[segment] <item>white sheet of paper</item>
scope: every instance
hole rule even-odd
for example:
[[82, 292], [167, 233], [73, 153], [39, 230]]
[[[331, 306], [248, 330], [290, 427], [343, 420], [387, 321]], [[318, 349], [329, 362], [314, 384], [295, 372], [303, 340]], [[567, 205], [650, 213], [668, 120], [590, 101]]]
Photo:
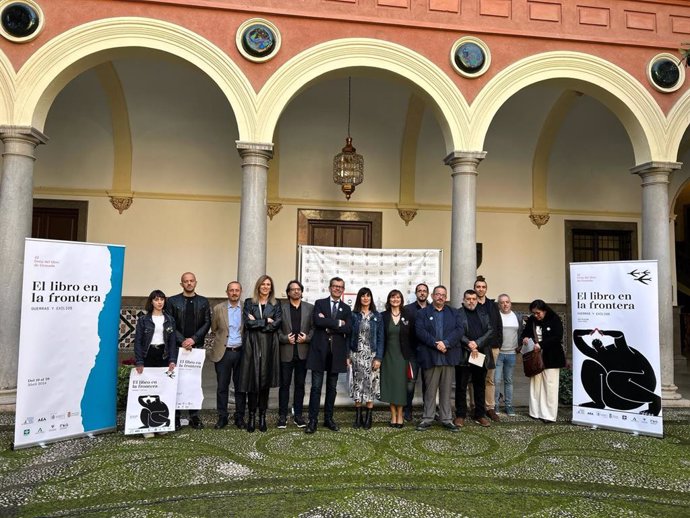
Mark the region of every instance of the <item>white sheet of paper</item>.
[[206, 353], [203, 348], [196, 348], [188, 351], [183, 348], [179, 348], [176, 371], [178, 372], [179, 379], [178, 383], [176, 409], [180, 410], [195, 409], [201, 409], [204, 397], [202, 387], [202, 371]]
[[473, 358], [472, 354], [470, 354], [469, 363], [475, 365], [479, 367], [483, 367], [484, 366], [485, 354], [478, 352], [476, 358]]

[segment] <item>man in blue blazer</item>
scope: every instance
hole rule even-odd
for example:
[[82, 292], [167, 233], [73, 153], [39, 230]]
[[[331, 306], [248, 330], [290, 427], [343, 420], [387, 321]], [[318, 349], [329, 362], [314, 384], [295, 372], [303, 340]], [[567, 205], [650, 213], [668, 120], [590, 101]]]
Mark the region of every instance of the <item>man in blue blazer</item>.
[[310, 434], [316, 432], [324, 373], [327, 373], [325, 405], [324, 406], [324, 426], [333, 431], [338, 431], [338, 427], [333, 418], [334, 405], [336, 396], [336, 388], [339, 374], [347, 371], [348, 339], [351, 332], [351, 308], [341, 300], [345, 286], [344, 280], [339, 277], [333, 277], [329, 284], [330, 297], [317, 300], [314, 306], [313, 315], [314, 330], [307, 358], [307, 368], [312, 371], [311, 386], [309, 405], [309, 421], [305, 431]]
[[432, 295], [433, 303], [418, 311], [415, 321], [415, 331], [418, 343], [417, 350], [417, 357], [420, 368], [424, 370], [424, 378], [426, 382], [426, 389], [423, 396], [424, 410], [422, 421], [417, 426], [417, 431], [425, 431], [430, 428], [434, 420], [437, 391], [439, 395], [439, 416], [443, 427], [455, 433], [459, 429], [454, 425], [451, 409], [451, 393], [455, 366], [460, 363], [461, 355], [460, 341], [462, 334], [457, 311], [446, 303], [447, 291], [444, 286], [435, 286]]

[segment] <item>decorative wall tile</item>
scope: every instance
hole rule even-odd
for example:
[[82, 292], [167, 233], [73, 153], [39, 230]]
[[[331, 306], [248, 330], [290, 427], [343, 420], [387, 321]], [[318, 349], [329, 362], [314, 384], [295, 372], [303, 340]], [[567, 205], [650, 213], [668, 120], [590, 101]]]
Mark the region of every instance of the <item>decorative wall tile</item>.
[[480, 0], [480, 15], [510, 18], [511, 16], [512, 4], [512, 0]]
[[632, 29], [652, 31], [656, 31], [656, 14], [648, 12], [629, 11], [625, 11], [626, 19], [626, 28]]
[[460, 4], [460, 0], [429, 0], [429, 10], [434, 11], [453, 12], [455, 13], [459, 12]]
[[560, 3], [530, 2], [528, 2], [529, 10], [529, 19], [539, 21], [560, 22], [562, 18], [562, 7]]
[[606, 27], [610, 27], [610, 9], [602, 8], [579, 6], [578, 11], [579, 23], [583, 25], [588, 25]]

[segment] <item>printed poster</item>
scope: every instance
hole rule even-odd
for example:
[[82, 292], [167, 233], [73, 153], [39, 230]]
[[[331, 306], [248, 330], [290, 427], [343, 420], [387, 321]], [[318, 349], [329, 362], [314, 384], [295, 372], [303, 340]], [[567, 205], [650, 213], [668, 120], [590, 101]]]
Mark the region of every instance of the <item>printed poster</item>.
[[663, 420], [662, 416], [658, 306], [658, 277], [656, 261], [624, 261], [618, 262], [570, 263], [572, 314], [573, 366], [573, 423], [663, 437]]
[[165, 367], [145, 367], [140, 375], [133, 367], [130, 374], [125, 423], [125, 435], [175, 431], [175, 406], [178, 382], [177, 369], [170, 371]]
[[188, 351], [183, 348], [179, 348], [176, 369], [178, 377], [177, 396], [175, 408], [179, 410], [197, 409], [201, 409], [203, 400], [204, 399], [202, 385], [202, 371], [206, 354], [205, 348], [194, 348]]
[[14, 447], [19, 448], [90, 434], [116, 430], [116, 395], [118, 342], [124, 254], [123, 246], [36, 239], [25, 239], [25, 249], [18, 368]]

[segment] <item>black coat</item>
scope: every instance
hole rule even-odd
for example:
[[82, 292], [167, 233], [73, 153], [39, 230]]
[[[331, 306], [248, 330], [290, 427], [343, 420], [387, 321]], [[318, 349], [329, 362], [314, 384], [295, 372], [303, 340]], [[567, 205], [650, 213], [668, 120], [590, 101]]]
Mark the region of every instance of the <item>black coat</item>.
[[176, 338], [178, 347], [187, 338], [193, 338], [195, 343], [193, 348], [203, 348], [205, 338], [210, 328], [211, 322], [211, 309], [207, 298], [196, 294], [194, 319], [196, 332], [190, 337], [183, 336], [183, 332], [185, 323], [185, 314], [186, 304], [184, 295], [181, 293], [170, 297], [166, 301], [164, 311], [168, 313], [174, 318], [176, 326]]
[[[352, 320], [351, 310], [348, 304], [340, 301], [338, 305], [338, 318], [331, 318], [332, 309], [330, 305], [330, 298], [318, 299], [314, 305], [313, 316], [314, 332], [311, 341], [307, 358], [307, 368], [313, 371], [322, 372], [329, 370], [333, 373], [343, 373], [347, 371], [348, 344], [352, 328], [351, 324]], [[327, 365], [327, 355], [330, 350], [332, 354], [332, 365]], [[345, 321], [343, 326], [338, 326], [338, 320]]]
[[[259, 303], [254, 302], [251, 298], [247, 298], [244, 303], [243, 310], [243, 352], [240, 367], [240, 392], [256, 393], [263, 389], [279, 386], [280, 367], [278, 333], [282, 323], [282, 312], [280, 303], [267, 302], [262, 312]], [[268, 318], [274, 319], [271, 323], [266, 322]], [[249, 315], [254, 316], [254, 320], [248, 319]]]
[[542, 339], [539, 343], [542, 350], [542, 357], [545, 368], [563, 368], [566, 364], [565, 353], [562, 346], [563, 336], [563, 326], [560, 318], [552, 310], [546, 312], [543, 321], [537, 321], [533, 314], [530, 316], [526, 323], [522, 333], [521, 339], [527, 337], [532, 339], [536, 342], [535, 326], [539, 325], [542, 329]]

